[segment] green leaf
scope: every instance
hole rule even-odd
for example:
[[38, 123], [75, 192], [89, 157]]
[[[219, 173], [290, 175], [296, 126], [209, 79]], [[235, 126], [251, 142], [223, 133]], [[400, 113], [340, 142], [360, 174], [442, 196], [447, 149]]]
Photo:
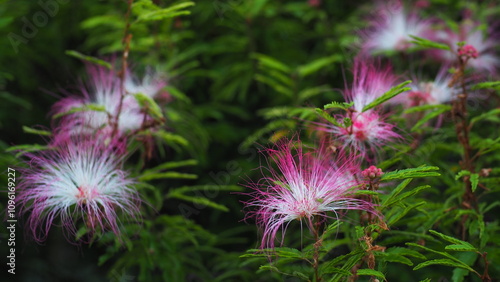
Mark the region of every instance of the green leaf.
[[499, 118], [498, 117], [500, 114], [500, 108], [496, 108], [487, 112], [475, 117], [471, 119], [470, 124], [470, 126], [472, 126], [477, 122], [481, 120], [486, 119], [493, 117]]
[[388, 91], [379, 97], [377, 98], [372, 102], [367, 105], [363, 108], [362, 112], [364, 112], [375, 107], [405, 91], [411, 90], [411, 88], [409, 87], [403, 87], [406, 85], [411, 83], [412, 81], [408, 80], [398, 85], [393, 87]]
[[65, 53], [67, 55], [86, 61], [102, 66], [106, 67], [106, 68], [111, 70], [112, 69], [112, 65], [110, 63], [100, 59], [90, 56], [85, 55], [73, 50], [66, 50]]
[[305, 274], [301, 272], [297, 271], [293, 271], [291, 275], [302, 279], [306, 281], [310, 281], [309, 277]]
[[377, 258], [377, 262], [380, 258], [380, 260], [383, 260], [387, 262], [392, 262], [404, 264], [409, 266], [413, 266], [413, 264], [411, 260], [403, 256], [398, 254], [394, 254], [383, 252], [374, 252], [374, 253]]
[[75, 239], [76, 241], [80, 240], [83, 236], [87, 234], [89, 230], [84, 226], [82, 226], [75, 234]]
[[20, 145], [12, 146], [5, 150], [5, 152], [14, 152], [19, 151], [15, 156], [17, 157], [16, 158], [25, 154], [25, 153], [39, 151], [51, 149], [49, 146], [36, 144], [28, 144], [24, 145]]
[[[251, 4], [246, 7], [246, 12], [245, 17], [248, 18], [252, 19], [258, 16], [261, 12], [268, 0], [255, 0], [257, 1], [248, 2], [246, 3]], [[234, 3], [236, 3], [232, 5], [238, 5], [244, 2], [229, 2], [230, 4]]]
[[157, 103], [155, 102], [153, 98], [149, 96], [142, 93], [133, 93], [134, 96], [137, 101], [142, 109], [146, 109], [146, 112], [150, 114], [154, 118], [158, 120], [162, 120], [164, 118], [161, 109]]
[[442, 104], [438, 104], [436, 105], [423, 105], [412, 107], [403, 111], [404, 114], [408, 114], [418, 112], [430, 110], [443, 109], [451, 110], [452, 107], [449, 105]]
[[279, 257], [286, 258], [296, 258], [300, 259], [304, 258], [304, 254], [299, 250], [292, 248], [284, 247], [280, 247], [274, 249], [275, 254]]
[[[422, 185], [424, 186], [419, 186], [413, 189], [402, 194], [394, 200], [400, 202], [406, 199], [415, 195], [421, 191], [427, 189], [431, 187], [430, 185]], [[392, 202], [388, 202], [390, 203], [386, 203], [389, 205], [393, 204]]]
[[349, 128], [352, 124], [352, 120], [350, 118], [346, 117], [343, 120], [343, 128]]
[[[472, 266], [477, 259], [478, 255], [477, 253], [467, 252], [463, 253], [459, 253], [457, 257], [461, 261], [470, 266]], [[452, 282], [463, 282], [465, 277], [468, 276], [469, 273], [470, 272], [464, 269], [457, 268], [453, 270]]]
[[321, 272], [321, 274], [339, 274], [343, 276], [350, 276], [353, 274], [349, 271], [341, 268], [333, 267], [329, 267]]
[[341, 61], [343, 57], [340, 55], [336, 54], [331, 56], [317, 59], [305, 65], [299, 66], [297, 69], [299, 76], [304, 77], [314, 73], [327, 66], [332, 64], [333, 63]]
[[[356, 250], [346, 255], [340, 256], [337, 257], [325, 264], [320, 267], [328, 269], [332, 266], [336, 264], [341, 262], [345, 262], [342, 267], [343, 270], [350, 272], [353, 267], [361, 261], [365, 254], [365, 252], [361, 250]], [[343, 273], [338, 273], [329, 281], [345, 281], [344, 277], [346, 272], [341, 272]], [[350, 273], [349, 276], [351, 275]]]
[[409, 179], [406, 179], [402, 182], [394, 189], [392, 191], [386, 199], [382, 202], [382, 206], [384, 207], [388, 206], [387, 203], [390, 202], [394, 202], [393, 200], [412, 180], [412, 178], [407, 178]]
[[500, 148], [500, 137], [496, 139], [486, 138], [478, 138], [478, 140], [474, 142], [470, 142], [472, 143], [471, 145], [475, 148], [481, 149], [481, 154], [483, 155], [487, 153], [492, 151], [499, 150]]
[[303, 102], [310, 98], [323, 93], [332, 91], [332, 88], [328, 85], [323, 85], [315, 87], [314, 87], [301, 90], [298, 94], [299, 100], [299, 102]]
[[[417, 247], [424, 250], [447, 257], [447, 259], [440, 259], [432, 261], [427, 261], [416, 266], [414, 269], [415, 270], [419, 269], [426, 266], [434, 264], [438, 264], [456, 267], [462, 268], [475, 273], [475, 274], [480, 275], [476, 271], [455, 257], [447, 253], [434, 250], [430, 248], [413, 243], [406, 243], [406, 245], [410, 246]], [[463, 242], [463, 241], [454, 238], [440, 233], [438, 233], [445, 236], [442, 238], [447, 238], [451, 240]], [[438, 232], [433, 231], [437, 234]]]
[[470, 175], [471, 186], [472, 192], [476, 192], [474, 191], [476, 190], [479, 183], [479, 174], [475, 173], [474, 173]]
[[178, 16], [191, 14], [191, 12], [183, 9], [195, 5], [195, 2], [185, 2], [176, 4], [164, 9], [151, 10], [147, 12], [142, 12], [137, 18], [136, 22], [147, 21], [157, 21]]
[[342, 221], [336, 220], [333, 223], [328, 225], [327, 227], [323, 232], [321, 236], [323, 240], [325, 240], [330, 236], [333, 234], [337, 234], [339, 230], [340, 225], [342, 225]]
[[171, 171], [167, 172], [159, 173], [152, 173], [144, 174], [138, 177], [138, 180], [142, 181], [146, 181], [158, 179], [197, 179], [197, 175], [193, 174], [175, 172]]
[[179, 66], [173, 70], [170, 71], [169, 74], [171, 78], [181, 76], [184, 74], [188, 75], [186, 73], [191, 70], [195, 70], [200, 66], [200, 62], [196, 60], [191, 60], [193, 61], [186, 62]]
[[246, 254], [240, 255], [239, 258], [257, 257], [269, 257], [269, 255], [273, 252], [271, 251], [266, 251], [266, 249], [250, 249], [246, 251]]
[[384, 173], [381, 177], [381, 181], [388, 181], [398, 179], [414, 178], [421, 177], [428, 177], [439, 176], [442, 174], [433, 171], [439, 170], [439, 167], [433, 166], [428, 166], [424, 165], [416, 168], [412, 168], [395, 171], [389, 172]]
[[86, 104], [81, 107], [74, 107], [69, 110], [65, 112], [56, 114], [57, 115], [52, 116], [52, 119], [56, 119], [63, 116], [79, 112], [90, 111], [103, 112], [107, 112], [105, 106], [96, 104]]
[[23, 126], [22, 128], [25, 133], [29, 133], [34, 134], [45, 136], [50, 136], [53, 134], [50, 131], [34, 129], [26, 126]]
[[288, 97], [292, 97], [293, 96], [293, 92], [291, 89], [284, 86], [280, 84], [275, 80], [270, 78], [270, 77], [259, 74], [256, 74], [255, 77], [256, 80], [270, 86], [271, 87], [277, 92], [283, 94]]
[[457, 259], [450, 255], [450, 254], [432, 249], [415, 243], [414, 243], [409, 242], [405, 244], [408, 246], [416, 247], [439, 255], [444, 256], [452, 260], [457, 260]]
[[452, 51], [451, 50], [449, 46], [445, 44], [439, 43], [426, 39], [411, 35], [409, 35], [410, 37], [414, 39], [415, 40], [410, 41], [410, 42], [425, 48], [434, 48], [439, 49]]
[[476, 271], [467, 265], [462, 263], [456, 262], [452, 260], [448, 259], [433, 259], [435, 260], [431, 260], [418, 264], [415, 268], [414, 266], [413, 270], [417, 270], [431, 265], [441, 265], [459, 268], [468, 270], [469, 271], [477, 273]]
[[226, 212], [230, 211], [229, 210], [226, 206], [216, 203], [206, 198], [202, 197], [189, 196], [178, 192], [179, 191], [172, 191], [167, 194], [166, 198], [174, 198], [194, 203], [195, 204], [204, 207], [209, 207]]
[[438, 237], [444, 240], [454, 244], [450, 246], [460, 245], [463, 246], [467, 248], [472, 248], [477, 251], [471, 244], [467, 242], [441, 233], [434, 230], [429, 230], [429, 233], [433, 234], [433, 235]]
[[334, 102], [332, 102], [328, 104], [324, 105], [324, 110], [333, 108], [337, 108], [346, 110], [354, 105], [354, 102], [348, 103], [343, 102], [343, 103], [332, 101]]
[[434, 111], [428, 113], [423, 117], [413, 126], [411, 130], [412, 132], [417, 130], [418, 129], [423, 125], [429, 121], [429, 120], [442, 114], [452, 109], [452, 107], [448, 105], [446, 106], [448, 107], [440, 107], [438, 108]]
[[386, 253], [396, 254], [404, 256], [409, 256], [425, 260], [426, 259], [427, 259], [424, 255], [414, 250], [402, 247], [393, 247], [386, 249]]
[[242, 187], [234, 185], [196, 185], [192, 186], [184, 186], [177, 188], [175, 188], [170, 190], [171, 193], [184, 193], [196, 191], [242, 191], [243, 189]]
[[160, 138], [167, 144], [175, 143], [183, 146], [188, 146], [189, 144], [189, 142], [183, 137], [179, 135], [175, 134], [163, 130], [160, 130], [151, 132], [154, 136], [156, 136]]
[[338, 127], [342, 127], [342, 125], [333, 117], [328, 113], [321, 109], [317, 108], [315, 110], [317, 114], [321, 117], [325, 119], [329, 122]]
[[365, 190], [357, 190], [354, 195], [372, 195], [379, 196], [380, 194], [381, 193], [377, 191]]
[[278, 268], [274, 266], [270, 265], [263, 265], [259, 267], [259, 270], [269, 270], [274, 272], [278, 272], [278, 273], [280, 272]]
[[164, 89], [171, 95], [177, 99], [186, 103], [191, 104], [191, 99], [185, 94], [176, 88], [172, 86], [166, 86]]
[[370, 269], [358, 269], [356, 273], [356, 274], [360, 276], [362, 275], [369, 276], [373, 276], [384, 279], [385, 281], [385, 276], [383, 273], [376, 270]]
[[455, 180], [457, 180], [462, 177], [465, 176], [469, 176], [471, 174], [470, 171], [464, 170], [460, 170], [462, 171], [459, 171], [455, 177]]
[[189, 160], [166, 162], [155, 167], [144, 171], [143, 174], [151, 173], [160, 171], [165, 170], [187, 166], [194, 166], [198, 164], [198, 161], [193, 159], [189, 159]]
[[477, 84], [473, 86], [472, 85], [472, 90], [475, 90], [489, 88], [496, 89], [500, 87], [500, 81], [495, 81], [493, 82], [482, 82]]
[[[426, 204], [425, 200], [412, 205], [410, 205], [404, 208], [403, 211], [399, 211], [399, 209], [396, 214], [393, 216], [387, 219], [387, 224], [390, 226], [394, 224], [402, 218], [409, 212], [411, 211], [411, 210]], [[397, 203], [398, 201], [394, 202]]]
[[282, 83], [284, 86], [289, 88], [293, 88], [295, 84], [295, 81], [288, 75], [281, 72], [277, 70], [271, 69], [267, 69], [263, 70], [265, 76], [271, 77], [275, 79], [278, 82]]
[[452, 245], [447, 245], [445, 248], [445, 250], [454, 251], [458, 251], [473, 252], [477, 252], [477, 250], [475, 247], [471, 246], [463, 245], [458, 245], [454, 244]]
[[290, 67], [283, 63], [269, 56], [262, 54], [257, 53], [253, 53], [252, 52], [251, 57], [258, 60], [261, 65], [284, 72], [289, 74], [292, 72], [291, 71]]

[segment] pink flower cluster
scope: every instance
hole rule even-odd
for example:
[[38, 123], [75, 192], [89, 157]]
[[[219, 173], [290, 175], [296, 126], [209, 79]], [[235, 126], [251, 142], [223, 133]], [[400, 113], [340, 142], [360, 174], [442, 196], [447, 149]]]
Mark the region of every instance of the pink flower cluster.
[[466, 45], [458, 48], [458, 55], [461, 56], [471, 58], [477, 58], [478, 56], [478, 52], [474, 46], [470, 45]]
[[[56, 118], [60, 116], [47, 149], [25, 155], [28, 159], [28, 168], [24, 170], [19, 188], [18, 202], [22, 214], [29, 214], [27, 224], [36, 241], [42, 241], [47, 237], [51, 227], [61, 222], [68, 236], [74, 236], [77, 230], [83, 226], [87, 231], [87, 237], [91, 238], [97, 232], [112, 231], [116, 236], [120, 235], [120, 221], [127, 218], [136, 221], [139, 217], [140, 197], [134, 188], [135, 183], [122, 168], [124, 160], [127, 155], [127, 140], [133, 132], [142, 129], [145, 123], [152, 119], [147, 110], [142, 107], [134, 95], [138, 93], [151, 99], [155, 99], [164, 94], [161, 89], [167, 84], [156, 75], [148, 75], [142, 80], [137, 80], [129, 70], [121, 80], [113, 70], [101, 66], [88, 65], [87, 70], [89, 77], [87, 84], [81, 87], [79, 95], [69, 95], [55, 104], [52, 112]], [[76, 238], [68, 238], [71, 242]]]
[[123, 83], [114, 71], [101, 66], [91, 65], [87, 65], [87, 71], [89, 76], [89, 80], [86, 85], [81, 87], [81, 93], [75, 95], [71, 95], [61, 100], [55, 104], [52, 111], [54, 115], [62, 115], [60, 130], [74, 134], [94, 134], [97, 130], [111, 134], [115, 126], [121, 134], [140, 129], [142, 125], [152, 119], [144, 109], [139, 105], [138, 101], [134, 95], [139, 93], [151, 98], [157, 98], [161, 93], [161, 89], [167, 84], [156, 75], [148, 75], [141, 81], [134, 77], [130, 71], [127, 71]]
[[314, 230], [313, 221], [314, 217], [326, 219], [331, 218], [340, 219], [343, 210], [362, 210], [374, 213], [373, 204], [356, 198], [353, 195], [359, 187], [354, 175], [359, 174], [359, 164], [355, 158], [341, 154], [334, 154], [324, 141], [319, 148], [305, 153], [301, 143], [286, 139], [279, 142], [276, 148], [265, 150], [269, 163], [269, 175], [256, 183], [250, 183], [249, 187], [254, 190], [250, 195], [252, 199], [245, 204], [253, 210], [248, 212], [247, 217], [255, 217], [257, 224], [263, 231], [263, 236], [260, 248], [273, 248], [277, 234], [281, 230], [282, 241], [289, 222], [296, 220], [305, 223], [310, 230]]
[[[409, 13], [401, 1], [391, 1], [391, 4], [380, 1], [369, 23], [369, 27], [361, 32], [362, 43], [361, 48], [363, 54], [377, 54], [387, 52], [402, 52], [417, 46], [412, 43], [411, 35], [447, 45], [451, 50], [443, 50], [433, 49], [423, 53], [424, 57], [433, 60], [437, 60], [448, 66], [456, 62], [457, 56], [466, 55], [474, 59], [469, 62], [468, 66], [480, 72], [495, 74], [500, 66], [500, 59], [495, 52], [495, 48], [498, 44], [498, 33], [491, 30], [484, 30], [481, 23], [475, 22], [467, 16], [458, 27], [450, 28], [444, 21], [434, 18], [423, 19], [416, 13], [430, 5], [419, 5], [416, 12]], [[458, 46], [465, 42], [465, 47]]]
[[374, 179], [379, 177], [383, 175], [382, 169], [375, 166], [370, 166], [370, 167], [362, 171], [361, 174], [364, 177], [370, 179]]
[[[488, 36], [479, 29], [479, 25], [467, 20], [456, 30], [441, 27], [445, 24], [434, 18], [422, 19], [417, 12], [432, 5], [429, 1], [417, 1], [417, 10], [409, 13], [401, 1], [378, 1], [375, 14], [366, 30], [361, 33], [362, 45], [361, 51], [354, 61], [352, 73], [352, 82], [342, 93], [345, 104], [333, 103], [324, 107], [337, 109], [334, 113], [320, 112], [326, 121], [314, 123], [316, 129], [329, 134], [319, 143], [319, 148], [304, 152], [303, 144], [289, 140], [280, 141], [276, 148], [264, 150], [267, 154], [269, 175], [256, 182], [248, 185], [253, 191], [246, 206], [251, 209], [246, 216], [256, 218], [257, 225], [264, 231], [260, 248], [273, 248], [280, 231], [282, 242], [289, 224], [296, 220], [306, 224], [313, 235], [315, 226], [329, 218], [338, 218], [343, 210], [358, 210], [374, 213], [374, 205], [354, 196], [354, 192], [361, 186], [360, 180], [375, 180], [383, 175], [382, 170], [373, 165], [361, 172], [360, 167], [361, 162], [372, 163], [380, 148], [402, 138], [395, 130], [395, 126], [386, 119], [398, 104], [408, 107], [449, 103], [456, 97], [458, 92], [454, 85], [456, 78], [449, 70], [454, 64], [463, 63], [477, 71], [495, 73], [500, 61], [492, 48], [498, 44], [495, 36]], [[387, 101], [385, 94], [394, 91], [394, 87], [402, 82], [389, 65], [384, 65], [369, 57], [378, 54], [389, 55], [395, 52], [405, 52], [420, 51], [423, 57], [442, 65], [434, 80], [426, 81], [418, 78], [408, 85], [411, 90]], [[442, 49], [421, 51], [413, 44], [414, 40], [437, 46]]]

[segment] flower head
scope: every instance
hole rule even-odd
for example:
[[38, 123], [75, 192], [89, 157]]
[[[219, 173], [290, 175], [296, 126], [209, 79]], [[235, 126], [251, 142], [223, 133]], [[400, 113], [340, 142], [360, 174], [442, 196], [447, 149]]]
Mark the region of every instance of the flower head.
[[458, 55], [467, 58], [474, 58], [474, 59], [478, 57], [478, 52], [474, 46], [470, 45], [465, 45], [458, 48]]
[[385, 51], [403, 51], [407, 49], [411, 46], [410, 39], [411, 41], [410, 35], [419, 37], [432, 38], [433, 34], [431, 27], [432, 20], [424, 20], [420, 18], [415, 14], [409, 14], [405, 12], [403, 5], [401, 3], [393, 7], [383, 7], [380, 5], [376, 10], [377, 15], [371, 23], [372, 29], [363, 33], [362, 36], [364, 40], [363, 47], [363, 51], [371, 53]]
[[[454, 63], [457, 59], [457, 55], [462, 56], [467, 55], [471, 57], [467, 64], [469, 66], [477, 70], [492, 73], [496, 73], [500, 64], [500, 58], [496, 55], [495, 50], [496, 46], [498, 46], [498, 36], [494, 35], [490, 30], [489, 35], [486, 35], [480, 25], [470, 20], [465, 20], [459, 27], [458, 31], [447, 29], [437, 34], [437, 40], [449, 45], [453, 52], [442, 50], [433, 50], [430, 54], [448, 64]], [[466, 42], [464, 46], [458, 46], [462, 42]]]
[[363, 108], [388, 91], [393, 87], [397, 80], [397, 77], [392, 73], [392, 69], [389, 65], [381, 66], [374, 62], [361, 57], [359, 57], [354, 60], [353, 75], [353, 82], [351, 87], [344, 90], [343, 96], [347, 102], [354, 102], [353, 108], [360, 113], [363, 109]]
[[120, 133], [140, 129], [143, 124], [152, 119], [148, 114], [143, 111], [133, 94], [140, 93], [153, 98], [165, 84], [157, 78], [147, 77], [141, 82], [134, 78], [129, 70], [124, 83], [125, 91], [122, 97], [120, 80], [113, 71], [101, 66], [87, 65], [87, 71], [89, 75], [89, 80], [86, 86], [82, 87], [80, 95], [69, 96], [61, 100], [54, 105], [52, 111], [54, 115], [62, 115], [61, 128], [73, 134], [92, 134], [98, 131], [111, 132], [117, 123], [116, 127]]
[[285, 140], [278, 144], [278, 149], [267, 149], [268, 159], [276, 164], [276, 168], [269, 167], [270, 176], [264, 177], [261, 181], [248, 185], [255, 191], [249, 195], [253, 198], [246, 203], [246, 207], [257, 209], [248, 213], [248, 217], [255, 217], [258, 226], [263, 229], [262, 248], [273, 247], [278, 231], [282, 230], [282, 238], [289, 223], [295, 220], [305, 220], [307, 225], [312, 228], [310, 223], [313, 217], [331, 218], [330, 212], [337, 219], [341, 211], [354, 209], [372, 211], [372, 204], [353, 197], [357, 183], [352, 176], [360, 170], [352, 158], [346, 157], [335, 158], [325, 144], [318, 149], [308, 153], [303, 152], [300, 142], [296, 143]]
[[379, 177], [383, 175], [382, 169], [372, 165], [368, 168], [362, 171], [361, 174], [364, 177], [368, 179], [372, 179], [372, 180]]
[[448, 66], [443, 66], [438, 73], [434, 81], [424, 81], [417, 79], [413, 79], [413, 83], [409, 85], [411, 87], [411, 91], [402, 94], [396, 97], [394, 100], [408, 107], [412, 107], [425, 104], [434, 105], [447, 103], [453, 100], [455, 96], [456, 90], [454, 87], [450, 87], [450, 83], [452, 80], [453, 75], [448, 72]]
[[385, 117], [380, 113], [378, 109], [371, 109], [363, 112], [364, 108], [375, 100], [391, 89], [397, 79], [392, 73], [390, 67], [379, 67], [372, 63], [364, 61], [358, 58], [354, 62], [353, 81], [352, 86], [344, 90], [343, 94], [346, 102], [352, 102], [353, 106], [348, 109], [346, 113], [335, 115], [336, 124], [328, 123], [317, 123], [319, 130], [332, 133], [336, 138], [346, 146], [352, 148], [365, 156], [368, 150], [372, 150], [400, 137], [393, 131], [394, 125], [385, 122]]
[[86, 137], [78, 138], [72, 137], [59, 140], [56, 147], [30, 155], [30, 168], [25, 170], [19, 188], [18, 203], [21, 207], [21, 213], [30, 213], [27, 223], [36, 241], [43, 241], [47, 236], [50, 228], [59, 217], [68, 234], [74, 235], [78, 221], [83, 221], [89, 232], [110, 230], [118, 236], [120, 232], [118, 216], [119, 212], [134, 218], [138, 215], [139, 198], [133, 187], [134, 181], [128, 178], [126, 172], [120, 169], [122, 157], [115, 153], [125, 144], [114, 142], [106, 147], [100, 142], [96, 142]]
[[157, 74], [149, 70], [146, 74], [142, 79], [142, 80], [137, 77], [128, 69], [124, 84], [127, 93], [132, 94], [141, 93], [152, 98], [158, 98], [162, 92], [161, 91], [168, 83]]
[[365, 156], [370, 150], [372, 151], [377, 148], [400, 137], [401, 136], [394, 131], [394, 125], [386, 122], [384, 117], [374, 110], [370, 110], [365, 112], [349, 112], [343, 115], [337, 115], [336, 117], [339, 124], [343, 124], [344, 119], [349, 119], [351, 120], [350, 124], [342, 126], [331, 124], [321, 123], [318, 129], [324, 131], [332, 133], [344, 146], [349, 147], [360, 153], [361, 156]]

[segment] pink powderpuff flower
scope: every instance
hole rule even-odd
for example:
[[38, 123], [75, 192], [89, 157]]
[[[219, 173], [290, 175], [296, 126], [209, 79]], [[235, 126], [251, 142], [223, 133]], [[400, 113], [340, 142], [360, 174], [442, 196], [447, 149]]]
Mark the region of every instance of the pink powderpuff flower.
[[448, 85], [451, 83], [453, 76], [448, 70], [448, 66], [443, 66], [438, 73], [434, 81], [419, 81], [419, 79], [413, 79], [413, 83], [408, 86], [413, 90], [401, 94], [395, 97], [395, 102], [398, 102], [402, 104], [407, 108], [422, 105], [433, 105], [449, 103], [455, 98], [457, 91], [455, 87]]
[[102, 108], [104, 110], [93, 110], [77, 111], [73, 113], [63, 115], [61, 122], [61, 127], [73, 134], [93, 134], [97, 131], [101, 131], [111, 133], [113, 129], [118, 115], [118, 131], [121, 133], [140, 129], [144, 123], [153, 119], [143, 111], [133, 95], [138, 93], [142, 93], [153, 98], [164, 85], [158, 78], [146, 78], [140, 83], [136, 81], [136, 78], [132, 77], [130, 71], [125, 81], [125, 94], [122, 102], [121, 83], [117, 76], [113, 71], [101, 66], [87, 65], [87, 71], [89, 75], [89, 80], [86, 87], [82, 87], [81, 92], [82, 96], [69, 96], [61, 100], [54, 105], [52, 111], [53, 115], [61, 115], [73, 109], [94, 106]]
[[388, 65], [384, 66], [381, 66], [377, 63], [362, 57], [358, 57], [354, 59], [353, 74], [353, 80], [352, 87], [344, 90], [343, 95], [346, 101], [354, 103], [353, 107], [355, 111], [362, 112], [363, 108], [388, 91], [395, 85], [398, 79], [392, 72], [392, 67]]
[[[443, 30], [437, 34], [437, 40], [446, 44], [450, 47], [452, 51], [442, 50], [432, 50], [430, 55], [442, 61], [447, 64], [451, 64], [457, 62], [457, 55], [464, 55], [459, 53], [466, 47], [470, 52], [472, 49], [471, 57], [468, 61], [467, 65], [475, 70], [488, 73], [496, 74], [499, 66], [500, 66], [500, 59], [496, 54], [495, 49], [498, 45], [498, 37], [492, 31], [488, 31], [488, 36], [486, 33], [481, 27], [482, 26], [470, 20], [466, 20], [459, 26], [459, 30], [455, 32], [450, 29]], [[461, 42], [465, 42], [466, 46], [460, 48], [457, 44]]]
[[389, 5], [380, 3], [376, 9], [376, 14], [370, 25], [370, 28], [361, 34], [363, 41], [362, 50], [371, 54], [386, 51], [404, 51], [412, 46], [410, 35], [431, 39], [434, 37], [434, 32], [431, 28], [433, 21], [432, 19], [422, 19], [417, 15], [413, 13], [407, 13], [404, 9], [402, 3], [398, 2], [397, 5]]
[[320, 148], [307, 153], [303, 152], [300, 141], [296, 143], [288, 140], [281, 140], [276, 149], [268, 149], [264, 151], [268, 154], [268, 161], [274, 162], [277, 168], [273, 168], [270, 162], [268, 170], [270, 174], [256, 183], [251, 183], [247, 186], [255, 190], [249, 194], [252, 199], [246, 203], [246, 208], [255, 209], [247, 213], [247, 218], [254, 217], [258, 226], [263, 230], [263, 235], [260, 248], [273, 248], [278, 232], [282, 230], [282, 242], [289, 223], [295, 220], [304, 221], [312, 232], [314, 217], [318, 216], [323, 219], [334, 218], [338, 219], [342, 210], [362, 210], [374, 212], [372, 203], [355, 198], [353, 194], [359, 186], [352, 176], [359, 172], [359, 168], [352, 157], [341, 157], [336, 160], [326, 144], [322, 144]]
[[146, 75], [141, 80], [136, 76], [129, 70], [128, 70], [125, 78], [124, 85], [127, 92], [132, 95], [134, 94], [141, 93], [152, 98], [158, 98], [162, 93], [162, 89], [167, 86], [167, 82], [157, 73], [152, 71], [147, 71]]
[[393, 131], [394, 125], [385, 122], [385, 117], [379, 113], [379, 109], [373, 109], [363, 112], [364, 108], [376, 99], [388, 91], [394, 86], [397, 79], [393, 74], [390, 67], [380, 67], [370, 62], [363, 61], [358, 57], [354, 63], [353, 80], [352, 87], [344, 90], [343, 95], [347, 103], [353, 102], [353, 106], [344, 114], [339, 114], [334, 117], [341, 126], [347, 118], [351, 120], [351, 124], [344, 127], [329, 123], [317, 123], [319, 130], [331, 133], [341, 142], [359, 152], [362, 156], [366, 156], [369, 150], [373, 151], [374, 149], [394, 140], [401, 137], [397, 133]]
[[73, 138], [63, 138], [57, 142], [57, 147], [53, 147], [48, 150], [30, 154], [29, 168], [25, 169], [22, 174], [22, 179], [18, 187], [18, 202], [21, 214], [29, 213], [27, 224], [36, 241], [41, 242], [45, 240], [52, 225], [55, 225], [58, 217], [65, 229], [67, 235], [74, 235], [80, 222], [84, 223], [90, 235], [97, 231], [112, 231], [115, 235], [120, 236], [119, 214], [123, 214], [131, 219], [138, 219], [140, 201], [137, 193], [133, 187], [135, 182], [127, 177], [127, 173], [120, 168], [123, 159], [123, 155], [117, 155], [116, 151], [124, 151], [122, 142], [112, 142], [106, 146], [87, 137]]
[[339, 124], [342, 124], [345, 118], [349, 118], [351, 122], [350, 126], [342, 127], [332, 124], [320, 123], [318, 129], [322, 131], [328, 132], [334, 135], [340, 143], [355, 150], [363, 157], [367, 156], [369, 151], [375, 151], [375, 149], [402, 137], [394, 131], [394, 125], [384, 121], [386, 118], [373, 109], [365, 112], [349, 112], [344, 115], [337, 115], [336, 118]]

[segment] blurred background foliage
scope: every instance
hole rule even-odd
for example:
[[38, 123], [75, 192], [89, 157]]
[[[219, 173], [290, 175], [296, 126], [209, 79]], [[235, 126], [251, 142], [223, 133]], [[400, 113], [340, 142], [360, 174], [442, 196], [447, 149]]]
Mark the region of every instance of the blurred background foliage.
[[[314, 108], [341, 98], [339, 90], [344, 87], [344, 76], [350, 81], [348, 69], [357, 51], [358, 31], [366, 26], [365, 15], [370, 13], [371, 1], [330, 1], [204, 0], [196, 1], [136, 0], [132, 9], [131, 26], [132, 40], [128, 62], [140, 77], [150, 69], [167, 74], [170, 93], [176, 98], [165, 107], [167, 129], [188, 141], [185, 145], [160, 147], [146, 169], [168, 161], [195, 160], [194, 164], [181, 168], [181, 172], [198, 175], [196, 179], [153, 180], [153, 205], [157, 210], [145, 215], [149, 219], [123, 247], [113, 244], [112, 238], [101, 238], [106, 244], [95, 243], [76, 247], [66, 242], [57, 228], [53, 228], [47, 242], [40, 246], [24, 238], [21, 227], [17, 231], [18, 280], [23, 281], [194, 281], [259, 281], [282, 280], [280, 275], [267, 271], [256, 271], [263, 262], [256, 260], [245, 260], [238, 258], [245, 250], [257, 247], [259, 235], [253, 223], [243, 223], [242, 202], [246, 198], [220, 185], [236, 185], [257, 176], [260, 159], [256, 145], [276, 140], [293, 130], [308, 133], [302, 121], [315, 117]], [[69, 50], [108, 60], [121, 57], [127, 5], [125, 0], [73, 1], [53, 1], [2, 0], [0, 4], [0, 143], [0, 166], [3, 171], [20, 163], [12, 154], [4, 152], [11, 145], [44, 143], [43, 138], [23, 132], [22, 126], [46, 128], [51, 127], [50, 106], [67, 93], [72, 93], [84, 79], [84, 62], [65, 54]], [[441, 18], [454, 21], [464, 7], [492, 13], [491, 9], [482, 9], [482, 3], [468, 5], [466, 1], [432, 0], [432, 11], [439, 11]], [[45, 12], [40, 3], [56, 3], [58, 10], [35, 30], [25, 30], [26, 22], [34, 23], [37, 13]], [[171, 188], [189, 186], [195, 197], [204, 197], [226, 208], [185, 201]], [[180, 4], [186, 12], [173, 17], [148, 18], [143, 16], [158, 8], [167, 8]], [[402, 155], [399, 160], [410, 168], [420, 165], [419, 160]], [[420, 146], [420, 155], [429, 158], [438, 150], [434, 147]], [[7, 254], [6, 243], [1, 240], [0, 254]], [[405, 73], [405, 66], [395, 65], [400, 73]], [[1, 183], [7, 183], [6, 176], [2, 174]], [[0, 205], [7, 203], [3, 195]]]

